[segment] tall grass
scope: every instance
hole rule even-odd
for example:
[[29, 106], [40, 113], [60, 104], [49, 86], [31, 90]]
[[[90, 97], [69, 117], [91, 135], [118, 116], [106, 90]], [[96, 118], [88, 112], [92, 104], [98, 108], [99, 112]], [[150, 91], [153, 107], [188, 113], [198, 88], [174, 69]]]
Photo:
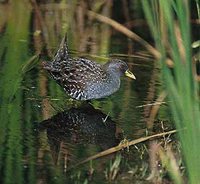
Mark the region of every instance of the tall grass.
[[[187, 170], [190, 183], [199, 183], [200, 181], [199, 169], [200, 163], [200, 145], [199, 141], [200, 129], [200, 120], [199, 97], [198, 95], [199, 91], [197, 83], [193, 76], [192, 65], [190, 29], [190, 10], [189, 1], [185, 0], [175, 0], [171, 1], [161, 0], [142, 0], [143, 9], [150, 28], [151, 33], [154, 39], [156, 47], [161, 52], [162, 73], [169, 99], [172, 103], [169, 103], [177, 129], [183, 129], [179, 133], [179, 137], [182, 144], [182, 150]], [[169, 68], [166, 63], [168, 55], [173, 61], [173, 67]]]
[[1, 162], [0, 170], [3, 172], [4, 178], [1, 178], [2, 183], [12, 183], [13, 175], [15, 178], [15, 183], [23, 183], [23, 172], [21, 160], [22, 160], [22, 155], [23, 149], [22, 144], [22, 125], [20, 120], [22, 116], [21, 117], [22, 105], [22, 92], [19, 88], [20, 84], [22, 80], [22, 76], [20, 72], [21, 66], [28, 57], [27, 50], [28, 52], [28, 33], [30, 18], [30, 7], [26, 4], [24, 0], [16, 2], [17, 1], [10, 1], [11, 5], [10, 5], [9, 9], [12, 14], [8, 14], [6, 26], [5, 27], [5, 31], [0, 40], [3, 40], [4, 45], [0, 46], [4, 53], [4, 57], [1, 57], [1, 69], [0, 71], [2, 75], [0, 81], [1, 88], [0, 89], [0, 101], [1, 105], [0, 114], [0, 142], [1, 146], [0, 151], [0, 164]]

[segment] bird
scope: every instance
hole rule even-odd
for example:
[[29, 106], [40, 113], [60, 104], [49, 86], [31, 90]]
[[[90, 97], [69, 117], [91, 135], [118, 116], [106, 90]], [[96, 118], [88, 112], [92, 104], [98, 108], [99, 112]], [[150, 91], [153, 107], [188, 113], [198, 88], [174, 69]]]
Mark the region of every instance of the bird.
[[104, 98], [116, 92], [120, 87], [121, 82], [120, 77], [124, 75], [132, 79], [136, 79], [135, 75], [130, 71], [128, 65], [123, 61], [119, 59], [112, 59], [103, 65], [91, 60], [83, 58], [73, 58], [69, 55], [69, 51], [67, 43], [67, 36], [64, 36], [56, 53], [52, 61], [43, 61], [42, 63], [43, 69], [47, 70], [47, 71], [51, 76], [64, 90], [71, 98], [78, 100], [86, 100], [84, 101], [90, 100]]

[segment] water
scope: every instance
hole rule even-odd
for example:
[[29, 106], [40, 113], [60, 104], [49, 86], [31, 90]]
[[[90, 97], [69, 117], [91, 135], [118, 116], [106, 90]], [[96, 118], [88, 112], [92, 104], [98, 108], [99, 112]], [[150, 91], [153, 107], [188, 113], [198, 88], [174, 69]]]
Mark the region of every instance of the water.
[[[136, 81], [123, 77], [120, 90], [114, 94], [106, 98], [88, 103], [81, 103], [70, 99], [56, 83], [41, 68], [40, 64], [42, 60], [49, 59], [56, 50], [62, 37], [62, 33], [68, 24], [61, 24], [57, 10], [58, 6], [42, 6], [43, 18], [42, 22], [37, 16], [37, 11], [30, 10], [20, 0], [20, 3], [0, 4], [1, 8], [5, 6], [12, 12], [0, 27], [1, 31], [0, 40], [0, 63], [1, 67], [0, 90], [0, 160], [0, 183], [86, 183], [90, 181], [94, 183], [104, 183], [110, 180], [116, 180], [120, 182], [138, 181], [145, 178], [148, 174], [148, 162], [145, 144], [141, 144], [101, 158], [80, 165], [76, 165], [91, 156], [117, 145], [122, 141], [131, 140], [146, 136], [146, 121], [149, 115], [151, 106], [142, 106], [153, 102], [157, 97], [161, 87], [159, 73], [159, 65], [149, 58], [145, 59], [140, 59], [127, 52], [130, 45], [126, 38], [117, 33], [111, 36], [113, 29], [98, 22], [98, 26], [81, 30], [85, 28], [73, 24], [69, 31], [69, 45], [71, 53], [74, 57], [84, 56], [88, 58], [95, 58], [100, 62], [105, 62], [104, 58], [112, 54], [128, 63], [137, 80]], [[40, 59], [34, 63], [30, 58], [40, 52]], [[39, 30], [44, 28], [44, 22], [48, 30], [41, 35]], [[167, 112], [164, 106], [161, 115], [162, 119]], [[125, 53], [124, 57], [116, 54], [118, 53]], [[2, 25], [6, 27], [2, 32]], [[84, 36], [81, 34], [86, 31]]]

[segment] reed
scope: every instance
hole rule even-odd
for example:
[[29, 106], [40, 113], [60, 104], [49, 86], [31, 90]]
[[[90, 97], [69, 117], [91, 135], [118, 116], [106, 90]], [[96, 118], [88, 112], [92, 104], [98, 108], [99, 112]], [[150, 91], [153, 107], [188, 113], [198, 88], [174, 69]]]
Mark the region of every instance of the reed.
[[[194, 74], [192, 68], [191, 43], [190, 18], [190, 10], [189, 1], [185, 0], [184, 1], [180, 0], [169, 1], [161, 0], [142, 0], [143, 9], [150, 28], [151, 33], [154, 39], [157, 48], [161, 54], [162, 72], [166, 90], [168, 94], [168, 98], [172, 103], [169, 104], [172, 112], [174, 121], [177, 129], [181, 129], [185, 128], [185, 131], [180, 131], [178, 135], [182, 144], [182, 151], [184, 160], [187, 168], [189, 183], [199, 183], [200, 179], [199, 171], [200, 159], [199, 141], [200, 127], [200, 122], [199, 95], [198, 97], [199, 90], [197, 81], [194, 78]], [[166, 63], [167, 56], [170, 56], [173, 62], [173, 67], [169, 68]]]
[[[23, 183], [23, 172], [21, 160], [22, 160], [22, 154], [23, 150], [21, 133], [22, 135], [22, 125], [20, 120], [22, 116], [21, 112], [22, 108], [22, 92], [19, 88], [22, 80], [22, 76], [20, 72], [21, 66], [28, 57], [27, 50], [28, 52], [28, 39], [30, 15], [30, 8], [27, 3], [23, 0], [17, 2], [15, 1], [10, 1], [11, 5], [10, 4], [9, 9], [12, 14], [8, 14], [7, 21], [5, 25], [5, 32], [0, 39], [3, 40], [4, 45], [0, 45], [4, 55], [4, 58], [1, 62], [1, 74], [2, 74], [0, 82], [1, 87], [0, 90], [0, 100], [1, 104], [0, 119], [0, 135], [1, 133], [0, 140], [1, 147], [0, 150], [0, 163], [5, 163], [0, 166], [1, 171], [3, 167], [3, 172], [4, 178], [1, 178], [2, 183], [12, 183], [13, 175], [15, 178], [15, 183]], [[5, 152], [7, 155], [3, 156]]]

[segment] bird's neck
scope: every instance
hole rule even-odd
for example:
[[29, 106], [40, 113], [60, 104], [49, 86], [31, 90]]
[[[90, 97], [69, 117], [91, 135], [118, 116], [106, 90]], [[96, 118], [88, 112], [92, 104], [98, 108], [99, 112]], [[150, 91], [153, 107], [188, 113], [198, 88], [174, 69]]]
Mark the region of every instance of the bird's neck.
[[116, 91], [119, 89], [120, 85], [120, 74], [114, 70], [109, 70], [109, 72], [107, 72], [107, 83], [106, 83], [108, 87], [108, 89], [110, 88]]

